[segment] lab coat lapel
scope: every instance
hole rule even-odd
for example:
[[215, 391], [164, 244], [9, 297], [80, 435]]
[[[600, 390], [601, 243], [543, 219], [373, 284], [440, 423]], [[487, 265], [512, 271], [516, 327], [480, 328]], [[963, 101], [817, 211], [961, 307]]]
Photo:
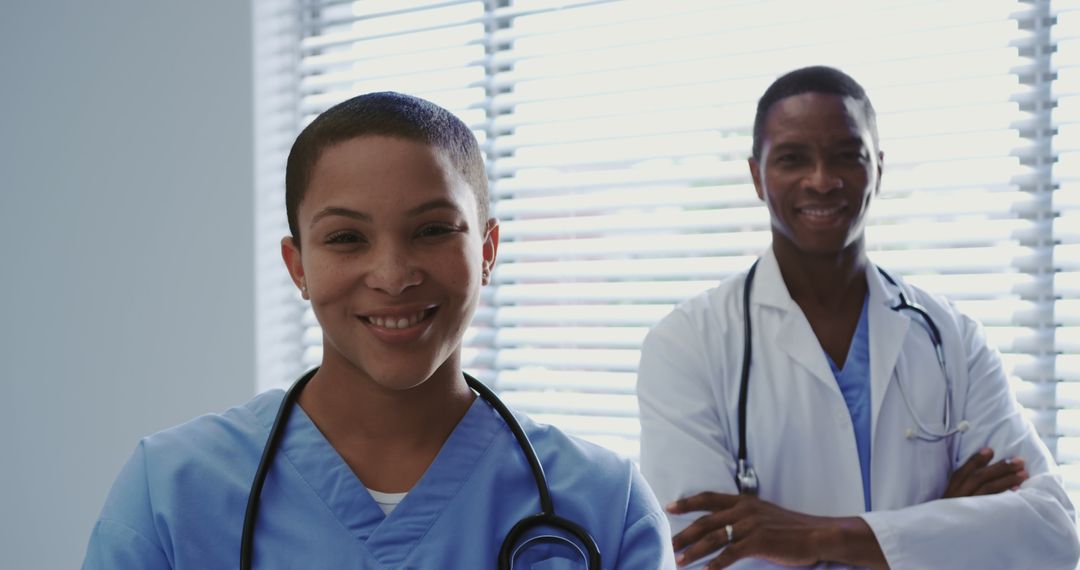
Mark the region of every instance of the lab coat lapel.
[[[753, 317], [760, 323], [759, 312], [753, 310], [756, 305], [775, 307], [784, 313], [780, 325], [771, 339], [772, 347], [763, 347], [763, 350], [778, 349], [786, 354], [814, 377], [823, 382], [833, 391], [839, 394], [839, 388], [820, 344], [813, 330], [801, 309], [790, 296], [782, 277], [773, 251], [770, 247], [766, 254], [762, 256], [753, 285], [751, 296], [751, 306]], [[755, 331], [765, 329], [758, 327]]]
[[881, 407], [895, 368], [910, 325], [910, 319], [906, 314], [891, 309], [898, 301], [895, 287], [887, 284], [873, 264], [869, 264], [866, 271], [869, 294], [868, 306], [872, 418], [871, 423], [872, 428], [871, 441], [875, 441]]

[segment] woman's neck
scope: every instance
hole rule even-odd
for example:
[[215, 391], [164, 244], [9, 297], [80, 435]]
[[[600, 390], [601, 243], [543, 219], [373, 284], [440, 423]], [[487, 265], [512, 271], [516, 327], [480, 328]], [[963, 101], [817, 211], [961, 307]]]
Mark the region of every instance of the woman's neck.
[[299, 404], [328, 441], [367, 487], [384, 492], [407, 491], [426, 470], [476, 398], [465, 382], [458, 361], [450, 359], [424, 382], [408, 390], [390, 389], [373, 381], [348, 362], [336, 362], [331, 358], [324, 358], [323, 365], [300, 396]]

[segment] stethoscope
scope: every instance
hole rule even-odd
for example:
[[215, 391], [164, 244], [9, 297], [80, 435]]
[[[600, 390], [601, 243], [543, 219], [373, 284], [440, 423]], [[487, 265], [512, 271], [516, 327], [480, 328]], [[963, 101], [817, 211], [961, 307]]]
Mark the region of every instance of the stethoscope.
[[[505, 570], [512, 568], [512, 561], [520, 552], [533, 543], [554, 541], [567, 544], [580, 554], [590, 570], [598, 570], [602, 567], [599, 549], [593, 537], [581, 526], [574, 522], [556, 515], [543, 468], [530, 441], [519, 424], [505, 404], [486, 386], [468, 374], [464, 374], [467, 385], [496, 410], [513, 434], [529, 465], [536, 484], [541, 506], [541, 512], [526, 517], [517, 522], [507, 534], [501, 546], [498, 558], [498, 569]], [[242, 570], [250, 570], [252, 563], [255, 525], [261, 492], [275, 454], [282, 438], [288, 418], [300, 393], [318, 370], [317, 366], [297, 380], [284, 396], [266, 442], [249, 494], [242, 532], [240, 564]], [[587, 552], [582, 552], [578, 545], [566, 538], [555, 535], [545, 535], [531, 538], [519, 545], [522, 536], [527, 532], [542, 527], [558, 530], [570, 534], [582, 544]]]
[[[951, 429], [952, 384], [947, 370], [941, 333], [935, 322], [924, 307], [917, 303], [910, 301], [895, 279], [878, 266], [877, 271], [898, 291], [898, 303], [889, 308], [897, 312], [905, 310], [912, 311], [921, 317], [934, 348], [935, 354], [946, 384], [944, 419], [945, 431], [938, 431], [926, 426], [915, 411], [904, 389], [902, 380], [898, 374], [896, 386], [917, 427], [906, 429], [905, 438], [932, 442], [941, 440], [966, 431], [970, 428], [970, 423], [964, 419]], [[747, 273], [743, 289], [744, 331], [744, 348], [738, 405], [739, 443], [737, 462], [736, 483], [741, 494], [757, 495], [759, 479], [747, 458], [746, 443], [746, 412], [751, 353], [750, 290], [759, 261], [755, 261]]]

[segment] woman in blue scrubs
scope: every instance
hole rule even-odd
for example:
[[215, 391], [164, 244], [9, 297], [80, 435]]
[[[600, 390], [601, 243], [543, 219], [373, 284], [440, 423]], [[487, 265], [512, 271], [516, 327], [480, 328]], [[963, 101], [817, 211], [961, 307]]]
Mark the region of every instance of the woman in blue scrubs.
[[[294, 282], [311, 305], [324, 333], [323, 360], [284, 424], [283, 437], [271, 461], [254, 523], [253, 559], [255, 568], [494, 568], [503, 539], [519, 520], [540, 511], [536, 482], [519, 445], [495, 410], [467, 386], [461, 365], [462, 339], [495, 263], [500, 229], [488, 211], [487, 180], [477, 142], [468, 127], [446, 110], [419, 99], [391, 92], [359, 96], [325, 111], [298, 136], [287, 161], [286, 200], [291, 235], [281, 241], [282, 256]], [[248, 492], [284, 393], [275, 389], [221, 414], [205, 416], [143, 439], [115, 482], [90, 539], [84, 570], [237, 568]], [[605, 568], [674, 569], [667, 519], [633, 464], [612, 453], [518, 416], [544, 468], [557, 514], [582, 526], [595, 540]], [[545, 528], [519, 542], [515, 568], [585, 568], [578, 541], [551, 541], [542, 536], [566, 534]]]

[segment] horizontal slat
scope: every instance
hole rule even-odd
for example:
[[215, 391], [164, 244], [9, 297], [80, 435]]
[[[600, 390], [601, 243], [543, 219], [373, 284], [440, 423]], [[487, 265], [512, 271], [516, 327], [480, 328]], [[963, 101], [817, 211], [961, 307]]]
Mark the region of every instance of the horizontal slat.
[[1080, 324], [1080, 299], [1072, 298], [1066, 298], [1057, 301], [1055, 304], [1055, 320], [1061, 324], [1072, 325]]
[[544, 326], [559, 325], [574, 326], [593, 325], [614, 326], [651, 325], [673, 310], [674, 304], [622, 304], [600, 305], [567, 305], [520, 305], [499, 307], [495, 322], [501, 326], [514, 326], [527, 325]]
[[580, 393], [546, 390], [541, 392], [533, 391], [521, 391], [503, 392], [505, 401], [517, 409], [526, 412], [534, 411], [546, 413], [569, 414], [588, 416], [599, 416], [636, 419], [638, 412], [637, 399], [635, 395], [601, 394]]
[[[623, 302], [628, 303], [677, 303], [716, 285], [719, 280], [688, 280], [684, 281], [593, 282], [571, 282], [532, 284], [503, 284], [497, 288], [496, 298], [499, 304], [599, 303]], [[1042, 288], [1038, 279], [1030, 275], [1017, 274], [998, 274], [992, 280], [981, 274], [935, 275], [907, 275], [908, 282], [953, 299], [991, 299], [1018, 294], [1033, 294]]]
[[637, 418], [572, 415], [550, 413], [534, 412], [529, 414], [535, 422], [555, 425], [572, 434], [588, 437], [593, 436], [613, 436], [637, 439], [640, 437], [640, 425]]
[[[734, 255], [679, 258], [597, 259], [585, 261], [553, 261], [521, 263], [502, 263], [494, 274], [495, 283], [550, 282], [564, 276], [585, 280], [637, 280], [649, 278], [663, 279], [717, 280], [746, 269], [756, 256]], [[980, 247], [952, 249], [875, 250], [873, 258], [884, 267], [900, 272], [938, 270], [958, 273], [973, 272], [992, 274], [1009, 271], [1011, 265], [1021, 268], [1035, 266], [1037, 251], [1019, 246], [1004, 246], [996, 248]]]
[[544, 390], [556, 390], [586, 393], [634, 395], [636, 391], [636, 372], [585, 371], [577, 370], [548, 370], [510, 369], [499, 371], [496, 386], [501, 390], [529, 390], [533, 391]]
[[[632, 235], [613, 237], [515, 241], [503, 242], [499, 250], [500, 262], [607, 257], [650, 257], [654, 256], [683, 257], [734, 254], [763, 250], [771, 241], [771, 232], [761, 228], [757, 231], [746, 231], [665, 235], [661, 234]], [[984, 221], [872, 226], [866, 230], [870, 250], [881, 251], [892, 249], [914, 249], [919, 246], [948, 244], [958, 247], [969, 247], [1003, 242], [1011, 239], [1034, 238], [1036, 229], [1031, 223], [1021, 220], [991, 220]]]
[[678, 303], [716, 285], [716, 280], [687, 280], [678, 282], [665, 281], [615, 282], [567, 282], [521, 285], [503, 284], [498, 287], [496, 297], [498, 303], [503, 304], [599, 303]]
[[1072, 382], [1080, 382], [1080, 354], [1074, 353], [1058, 355], [1056, 365], [1056, 376], [1062, 380]]
[[[681, 184], [698, 186], [728, 184], [750, 185], [751, 181], [746, 161], [749, 151], [748, 145], [742, 157], [731, 160], [721, 160], [705, 155], [676, 164], [669, 164], [662, 161], [626, 165], [598, 164], [586, 171], [566, 171], [546, 169], [506, 172], [497, 181], [496, 195], [502, 197], [517, 194], [599, 188], [619, 188], [653, 184]], [[1031, 196], [1003, 198], [986, 190], [1015, 189], [1015, 185], [1030, 184], [1036, 171], [1018, 165], [1017, 158], [999, 158], [902, 165], [890, 162], [883, 180], [882, 198], [898, 193], [913, 193], [926, 194], [940, 190], [971, 189], [970, 195], [983, 194], [996, 202], [1003, 200], [1019, 203], [1031, 201]], [[960, 197], [949, 195], [947, 200], [941, 200], [941, 205], [947, 211], [955, 206], [949, 202]], [[979, 211], [987, 206], [973, 201], [969, 205]]]
[[501, 327], [493, 340], [497, 348], [524, 347], [569, 347], [592, 348], [628, 348], [639, 349], [644, 338], [648, 331], [648, 327], [617, 327], [613, 326], [581, 327], [558, 326], [560, 327]]
[[[1066, 326], [1056, 329], [1054, 349], [1059, 352], [1068, 353], [1080, 353], [1080, 325], [1080, 315], [1075, 315], [1070, 319], [1072, 326]], [[1080, 406], [1080, 400], [1076, 403]]]
[[509, 368], [538, 367], [556, 369], [574, 369], [604, 371], [635, 371], [639, 360], [639, 351], [634, 349], [567, 349], [509, 348], [498, 351], [496, 362], [497, 367], [503, 369]]

